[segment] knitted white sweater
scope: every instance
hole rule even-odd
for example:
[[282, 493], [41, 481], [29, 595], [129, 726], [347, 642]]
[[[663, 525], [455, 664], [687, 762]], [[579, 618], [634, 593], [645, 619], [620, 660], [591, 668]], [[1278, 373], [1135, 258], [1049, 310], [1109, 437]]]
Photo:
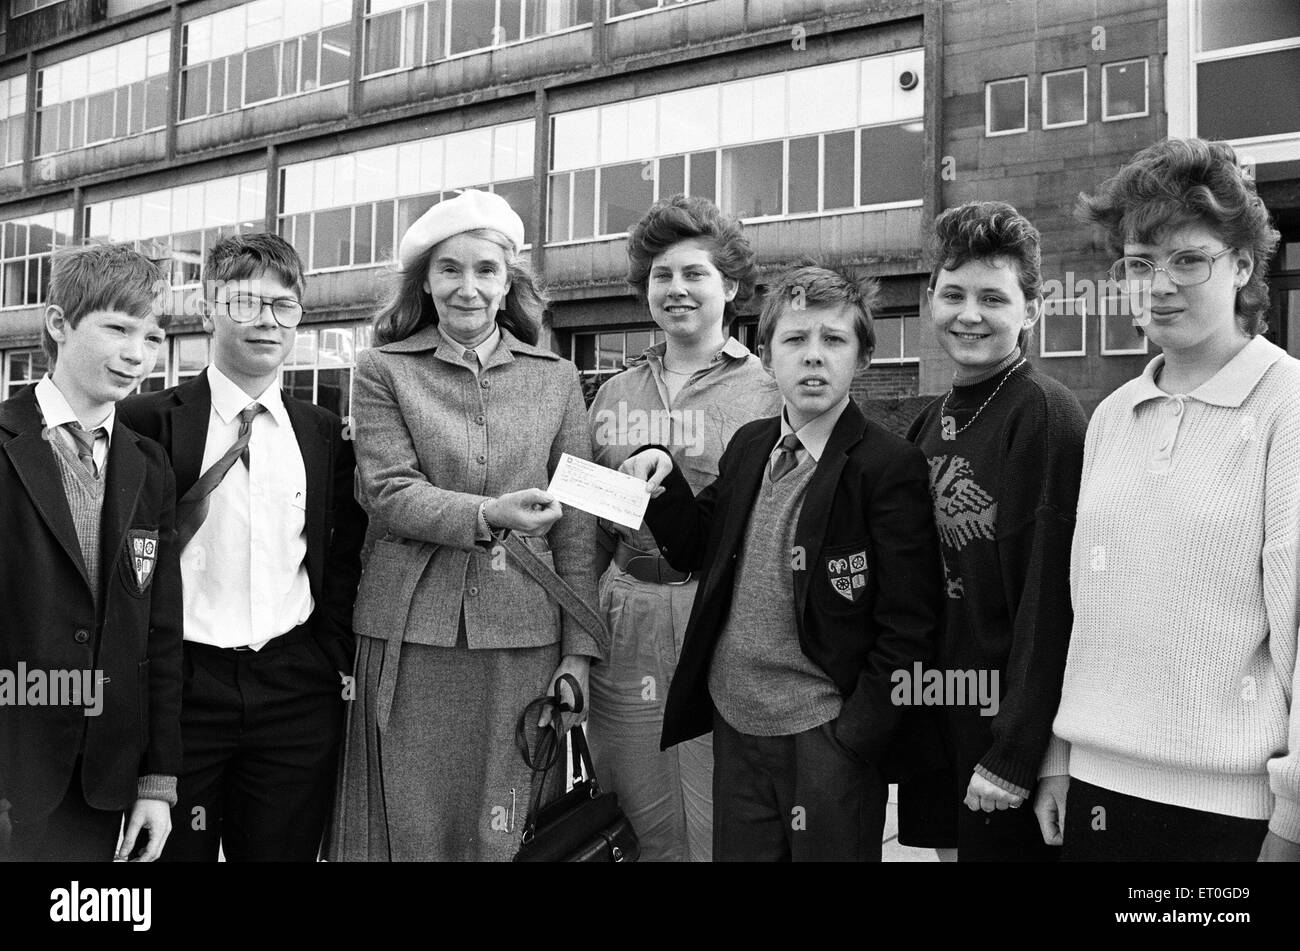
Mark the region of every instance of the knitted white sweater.
[[1296, 560], [1300, 526], [1300, 362], [1257, 336], [1213, 378], [1187, 396], [1169, 396], [1157, 388], [1153, 378], [1164, 357], [1153, 359], [1142, 376], [1121, 387], [1098, 407], [1089, 425], [1071, 562], [1074, 623], [1060, 707], [1041, 775], [1065, 774], [1126, 795], [1231, 816], [1270, 820], [1270, 830], [1300, 843], [1300, 704], [1296, 704], [1297, 604]]

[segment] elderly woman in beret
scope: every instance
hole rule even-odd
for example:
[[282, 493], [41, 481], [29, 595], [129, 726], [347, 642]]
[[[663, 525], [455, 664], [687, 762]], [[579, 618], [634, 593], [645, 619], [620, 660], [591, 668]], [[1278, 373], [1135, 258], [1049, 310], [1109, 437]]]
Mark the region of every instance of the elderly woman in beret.
[[434, 206], [409, 229], [399, 245], [400, 276], [392, 299], [376, 318], [376, 347], [359, 356], [353, 406], [361, 499], [370, 513], [375, 541], [358, 594], [354, 624], [360, 636], [330, 853], [336, 860], [507, 860], [516, 852], [527, 808], [531, 775], [513, 744], [516, 721], [526, 704], [570, 673], [586, 693], [588, 665], [604, 648], [494, 542], [494, 532], [513, 531], [586, 602], [595, 605], [595, 518], [562, 506], [543, 490], [563, 453], [590, 459], [587, 418], [576, 367], [537, 343], [543, 300], [518, 254], [524, 238], [521, 218], [496, 194], [468, 191]]

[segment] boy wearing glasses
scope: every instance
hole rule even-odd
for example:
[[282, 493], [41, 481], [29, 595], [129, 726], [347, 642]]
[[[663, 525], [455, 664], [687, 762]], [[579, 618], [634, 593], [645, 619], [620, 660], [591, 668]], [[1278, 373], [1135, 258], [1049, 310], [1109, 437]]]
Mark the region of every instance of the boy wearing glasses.
[[205, 266], [206, 330], [212, 337], [212, 362], [202, 375], [177, 387], [125, 400], [119, 411], [127, 425], [163, 444], [176, 472], [176, 519], [184, 593], [183, 765], [173, 826], [163, 860], [216, 861], [220, 847], [230, 861], [310, 861], [316, 858], [329, 808], [353, 642], [351, 619], [366, 519], [353, 497], [354, 455], [337, 415], [281, 392], [278, 371], [294, 345], [305, 281], [301, 259], [290, 245], [272, 234], [246, 234], [223, 239], [209, 251]]

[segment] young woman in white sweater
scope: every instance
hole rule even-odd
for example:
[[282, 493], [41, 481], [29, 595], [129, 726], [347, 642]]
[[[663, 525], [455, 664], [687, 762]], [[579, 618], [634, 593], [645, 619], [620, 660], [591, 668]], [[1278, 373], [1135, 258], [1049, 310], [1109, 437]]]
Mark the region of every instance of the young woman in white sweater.
[[1061, 844], [1064, 860], [1299, 860], [1300, 856], [1300, 712], [1295, 704], [1297, 627], [1296, 557], [1300, 523], [1300, 363], [1261, 336], [1269, 298], [1264, 274], [1279, 237], [1230, 146], [1172, 138], [1145, 149], [1092, 196], [1080, 196], [1080, 216], [1103, 229], [1118, 256], [1111, 275], [1131, 290], [1138, 325], [1163, 353], [1098, 407], [1088, 429], [1070, 572], [1074, 619], [1062, 695], [1034, 806], [1046, 842]]

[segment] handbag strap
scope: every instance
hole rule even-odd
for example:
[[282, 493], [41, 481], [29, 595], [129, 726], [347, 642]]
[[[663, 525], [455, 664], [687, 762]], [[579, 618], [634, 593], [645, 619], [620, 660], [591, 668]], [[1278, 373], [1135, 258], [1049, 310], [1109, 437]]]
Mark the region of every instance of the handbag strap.
[[610, 635], [604, 619], [595, 611], [548, 565], [516, 534], [507, 530], [498, 538], [505, 550], [526, 574], [539, 584], [576, 623], [604, 649], [610, 643]]
[[[526, 739], [527, 717], [540, 706], [535, 702], [528, 705], [521, 714], [516, 724], [516, 743], [524, 753], [525, 762], [532, 768], [530, 784], [529, 806], [521, 839], [525, 843], [530, 841], [535, 831], [545, 785], [545, 779], [554, 765], [562, 757], [568, 758], [564, 748], [565, 735], [560, 732], [562, 712], [579, 713], [584, 707], [584, 696], [576, 678], [566, 673], [557, 680], [554, 694], [544, 698], [543, 706], [549, 706], [553, 712], [551, 722], [539, 738], [537, 753], [530, 758], [526, 753], [527, 747]], [[572, 772], [574, 784], [582, 782], [584, 768], [594, 790], [599, 788], [582, 724], [577, 724], [566, 733], [572, 738], [575, 754], [572, 761]], [[556, 759], [544, 767], [537, 766], [545, 760], [542, 754], [545, 743], [554, 744], [557, 748]], [[572, 708], [565, 702], [560, 687], [567, 682], [576, 701]]]

